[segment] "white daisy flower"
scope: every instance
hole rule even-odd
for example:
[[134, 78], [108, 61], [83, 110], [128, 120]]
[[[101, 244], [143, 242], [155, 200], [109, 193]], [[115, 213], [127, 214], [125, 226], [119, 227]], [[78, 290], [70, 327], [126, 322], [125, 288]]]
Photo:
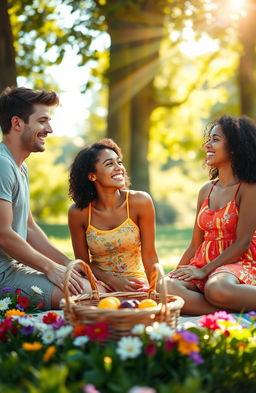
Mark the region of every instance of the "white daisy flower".
[[71, 326], [64, 326], [60, 327], [56, 332], [57, 344], [62, 344], [63, 340], [73, 331], [73, 327]]
[[141, 353], [143, 344], [141, 340], [137, 337], [133, 337], [129, 336], [127, 337], [122, 337], [119, 341], [117, 345], [117, 349], [116, 351], [122, 360], [125, 360], [129, 358], [135, 358]]
[[134, 325], [134, 326], [131, 331], [133, 334], [140, 335], [144, 333], [145, 329], [145, 325], [143, 324], [138, 324]]
[[188, 321], [185, 322], [178, 325], [177, 330], [186, 330], [192, 327], [196, 327], [197, 325], [195, 323]]
[[2, 299], [0, 299], [0, 310], [4, 311], [8, 309], [11, 302], [11, 301], [10, 297], [6, 297]]
[[19, 324], [23, 326], [34, 326], [35, 324], [35, 318], [31, 317], [24, 316], [20, 316], [18, 319]]
[[89, 341], [89, 337], [87, 336], [79, 336], [75, 338], [73, 342], [74, 346], [78, 346], [79, 347], [84, 345]]
[[41, 295], [43, 294], [42, 288], [41, 290], [39, 287], [35, 286], [31, 286], [31, 288], [34, 292], [35, 293]]
[[42, 322], [35, 322], [35, 327], [39, 332], [43, 332], [49, 328], [49, 325]]
[[151, 340], [161, 340], [164, 338], [170, 337], [173, 335], [173, 331], [165, 322], [157, 323], [159, 322], [154, 322], [151, 328], [152, 329], [147, 329], [147, 333], [148, 333]]
[[51, 344], [55, 339], [55, 333], [53, 329], [52, 328], [48, 328], [48, 329], [42, 332], [42, 334], [41, 338], [43, 343], [46, 344]]

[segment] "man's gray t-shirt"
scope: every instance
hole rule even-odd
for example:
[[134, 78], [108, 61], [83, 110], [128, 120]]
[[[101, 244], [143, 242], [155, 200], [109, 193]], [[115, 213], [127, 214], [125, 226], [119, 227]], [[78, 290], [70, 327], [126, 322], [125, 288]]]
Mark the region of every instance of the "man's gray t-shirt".
[[[21, 168], [18, 167], [14, 159], [6, 145], [4, 143], [0, 143], [0, 199], [8, 201], [12, 204], [13, 218], [12, 227], [15, 232], [20, 235], [23, 239], [27, 239], [27, 224], [29, 212], [29, 195], [28, 178], [27, 167], [25, 163], [23, 163]], [[14, 259], [6, 253], [0, 247], [0, 274], [10, 266], [10, 262]]]

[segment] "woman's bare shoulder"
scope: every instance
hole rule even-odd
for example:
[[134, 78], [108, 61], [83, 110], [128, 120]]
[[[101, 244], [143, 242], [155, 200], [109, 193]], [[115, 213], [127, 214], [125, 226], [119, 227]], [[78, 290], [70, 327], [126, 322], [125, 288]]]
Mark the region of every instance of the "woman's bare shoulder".
[[138, 204], [152, 203], [152, 198], [149, 193], [145, 192], [146, 191], [129, 190], [129, 202], [140, 205]]
[[198, 201], [200, 205], [201, 205], [201, 204], [208, 196], [212, 186], [212, 182], [209, 182], [205, 184], [200, 188], [198, 196]]
[[68, 212], [68, 216], [72, 221], [72, 219], [76, 220], [80, 222], [84, 221], [87, 222], [88, 214], [88, 207], [82, 209], [78, 208], [75, 204], [72, 204], [69, 208]]

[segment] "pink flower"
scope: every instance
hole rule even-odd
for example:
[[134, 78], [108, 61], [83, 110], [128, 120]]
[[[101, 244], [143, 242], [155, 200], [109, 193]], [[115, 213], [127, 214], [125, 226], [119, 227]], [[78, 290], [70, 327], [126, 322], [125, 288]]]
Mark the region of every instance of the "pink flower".
[[83, 386], [82, 389], [84, 393], [100, 393], [96, 388], [94, 385], [90, 384], [87, 384]]
[[225, 311], [218, 311], [213, 314], [213, 316], [217, 319], [226, 320], [231, 322], [235, 322], [235, 320], [233, 316]]

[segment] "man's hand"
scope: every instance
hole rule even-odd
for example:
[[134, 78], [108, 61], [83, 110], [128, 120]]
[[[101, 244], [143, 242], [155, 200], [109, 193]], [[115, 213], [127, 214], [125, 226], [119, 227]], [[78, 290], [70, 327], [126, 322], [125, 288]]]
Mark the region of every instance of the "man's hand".
[[197, 268], [193, 266], [189, 265], [179, 265], [175, 270], [170, 273], [169, 272], [169, 277], [181, 280], [188, 281], [195, 279], [201, 280], [207, 277], [209, 275], [202, 269], [204, 268]]
[[[63, 292], [64, 290], [64, 281], [66, 269], [66, 267], [62, 265], [55, 263], [53, 268], [50, 270], [48, 274], [46, 274], [47, 278], [54, 284], [59, 287]], [[74, 269], [71, 273], [70, 279], [69, 282], [69, 289], [72, 295], [76, 295], [84, 293], [84, 287], [83, 283], [84, 279], [78, 271]]]

